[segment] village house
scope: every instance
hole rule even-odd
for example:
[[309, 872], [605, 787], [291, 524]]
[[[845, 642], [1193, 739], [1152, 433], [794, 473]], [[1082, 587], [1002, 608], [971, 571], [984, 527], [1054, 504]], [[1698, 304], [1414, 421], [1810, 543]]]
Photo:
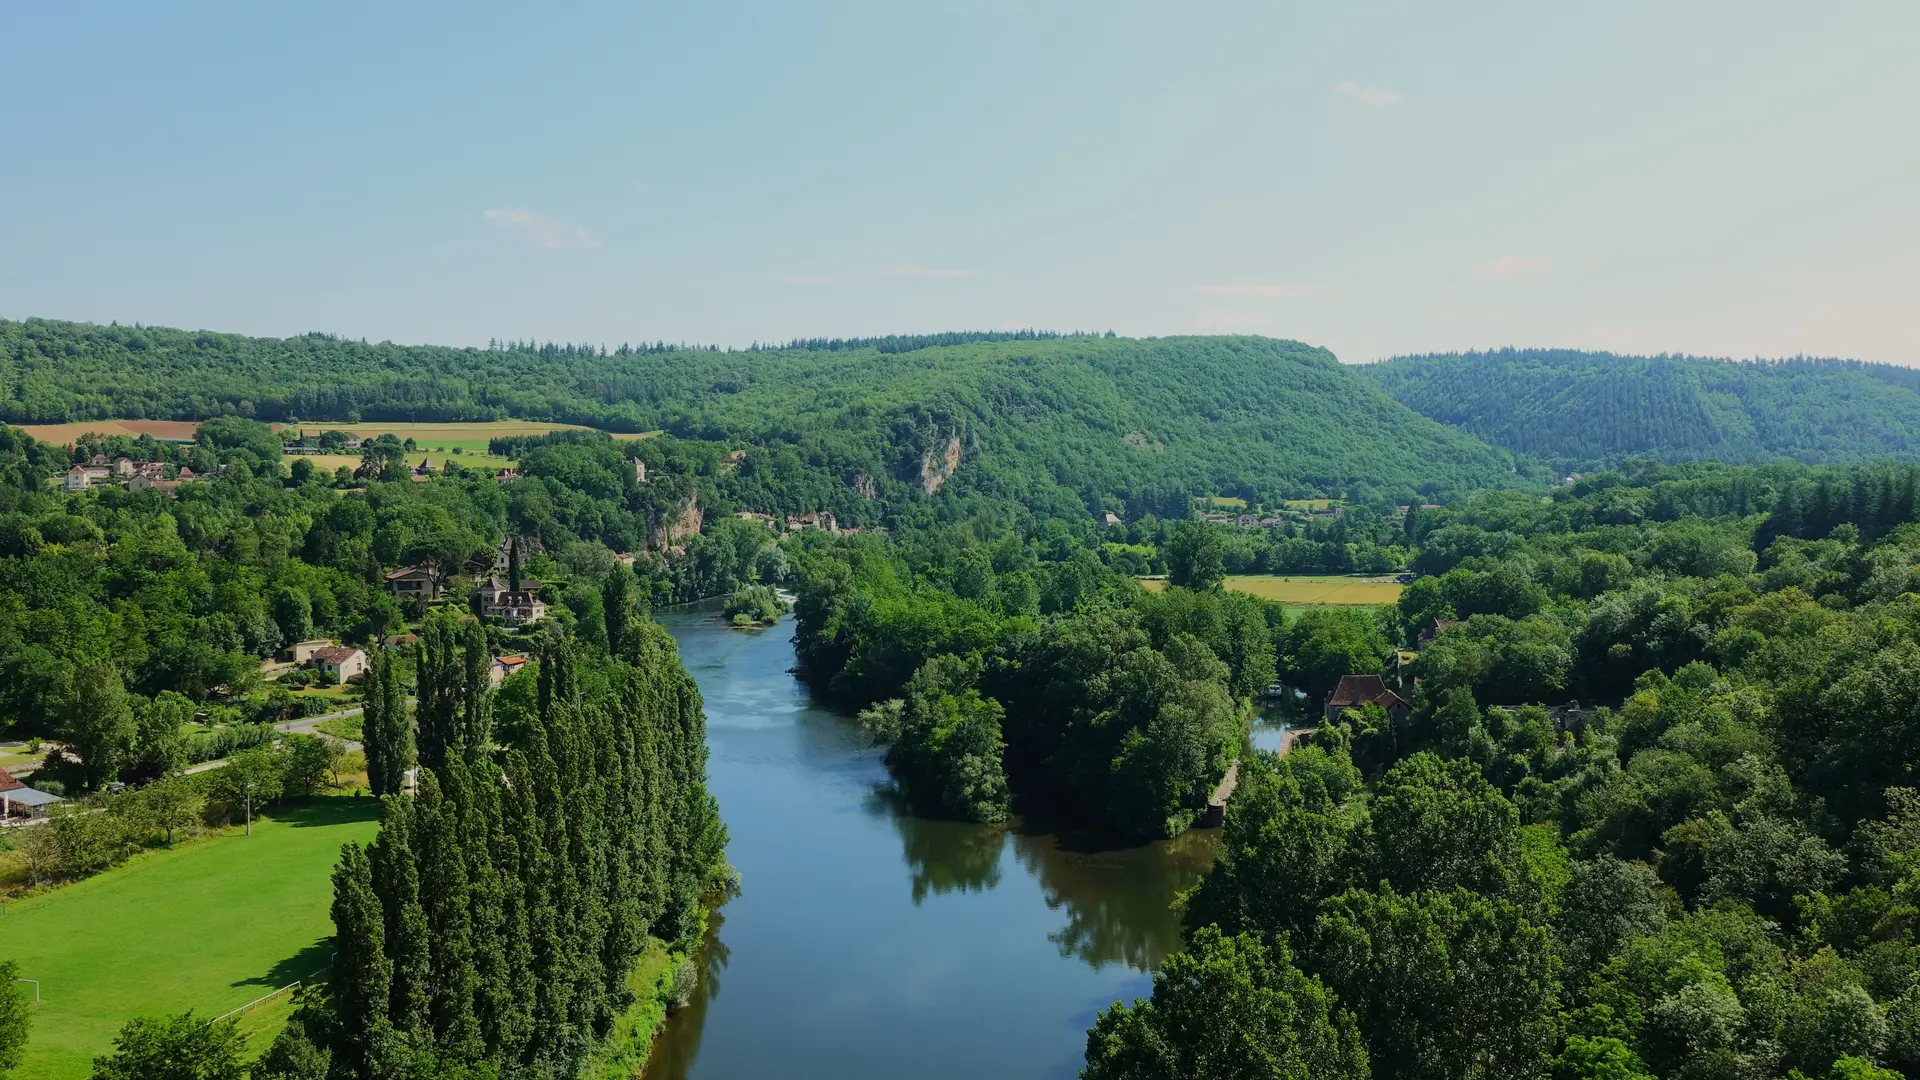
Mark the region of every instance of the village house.
[[337, 642], [331, 639], [308, 639], [285, 646], [280, 653], [280, 658], [285, 662], [300, 665], [308, 664], [320, 650], [337, 646]]
[[410, 481], [421, 483], [429, 481], [432, 476], [431, 457], [427, 457], [410, 471]]
[[396, 599], [421, 598], [428, 603], [438, 600], [442, 593], [440, 578], [431, 568], [422, 566], [411, 566], [398, 569], [387, 574], [385, 580]]
[[10, 819], [16, 816], [31, 817], [42, 815], [62, 801], [62, 797], [29, 787], [5, 769], [0, 767], [0, 820]]
[[1215, 524], [1228, 524], [1233, 520], [1230, 515], [1222, 513], [1207, 513], [1202, 515], [1202, 520], [1208, 523]]
[[637, 484], [644, 485], [648, 483], [647, 468], [645, 462], [635, 457], [633, 461], [635, 480]]
[[169, 496], [174, 496], [181, 482], [177, 480], [164, 480], [143, 472], [132, 477], [128, 482], [127, 486], [129, 491], [141, 491], [152, 490], [159, 491]]
[[1102, 524], [1106, 527], [1114, 527], [1123, 523], [1118, 516], [1111, 512], [1105, 512], [1102, 516]]
[[88, 490], [92, 485], [92, 478], [84, 467], [76, 465], [66, 473], [64, 483], [65, 489], [69, 492], [76, 492]]
[[136, 464], [132, 459], [125, 457], [118, 457], [113, 464], [113, 473], [116, 478], [128, 478], [134, 475], [136, 471]]
[[1380, 705], [1394, 722], [1403, 722], [1410, 714], [1410, 707], [1399, 695], [1388, 689], [1381, 675], [1345, 675], [1326, 699], [1323, 708], [1323, 719], [1332, 724], [1346, 709], [1357, 709], [1370, 704]]
[[387, 635], [381, 641], [382, 646], [388, 648], [397, 648], [418, 643], [419, 635], [409, 632]]
[[735, 515], [738, 519], [757, 522], [766, 526], [770, 529], [777, 529], [775, 518], [770, 514], [748, 511], [737, 511]]
[[312, 666], [327, 676], [336, 684], [343, 684], [360, 678], [364, 675], [367, 664], [366, 654], [360, 649], [348, 646], [329, 646], [313, 651]]
[[509, 467], [496, 471], [494, 478], [497, 484], [507, 484], [521, 478], [516, 468]]
[[1465, 624], [1460, 620], [1437, 620], [1433, 625], [1421, 631], [1417, 637], [1416, 649], [1423, 650], [1445, 631]]
[[547, 616], [548, 608], [534, 593], [542, 586], [538, 580], [523, 579], [520, 590], [512, 590], [510, 583], [495, 577], [482, 582], [472, 591], [476, 610], [483, 618], [499, 616], [510, 626], [518, 626], [537, 621]]
[[818, 512], [787, 517], [787, 530], [796, 532], [811, 529], [816, 529], [837, 534], [840, 530], [832, 512]]
[[638, 556], [633, 553], [616, 553], [613, 557], [614, 563], [629, 569], [633, 569], [638, 560]]
[[523, 655], [512, 655], [494, 658], [490, 666], [489, 679], [491, 688], [498, 689], [504, 683], [505, 679], [523, 669], [527, 662], [527, 657]]

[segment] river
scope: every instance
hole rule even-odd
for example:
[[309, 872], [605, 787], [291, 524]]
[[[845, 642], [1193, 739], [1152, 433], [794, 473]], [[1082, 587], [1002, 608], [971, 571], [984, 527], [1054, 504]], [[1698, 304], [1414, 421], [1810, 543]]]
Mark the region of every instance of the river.
[[787, 670], [794, 662], [788, 623], [766, 631], [733, 631], [709, 613], [677, 611], [660, 615], [705, 697], [710, 783], [730, 832], [729, 859], [742, 876], [742, 893], [716, 912], [705, 951], [705, 973], [694, 1004], [669, 1019], [647, 1071], [648, 1080], [1039, 1078], [1075, 1077], [1082, 1064], [1086, 1030], [1109, 1003], [1148, 994], [1152, 969], [1179, 941], [1179, 920], [1169, 905], [1212, 862], [1219, 831], [1198, 829], [1173, 840], [1123, 850], [1077, 850], [1050, 835], [913, 817], [895, 805], [882, 762], [851, 721], [815, 705]]

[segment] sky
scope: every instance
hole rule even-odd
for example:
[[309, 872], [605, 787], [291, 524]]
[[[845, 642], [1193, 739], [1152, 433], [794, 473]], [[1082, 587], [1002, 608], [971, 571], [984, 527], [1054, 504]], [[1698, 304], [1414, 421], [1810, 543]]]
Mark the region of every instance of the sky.
[[1145, 335], [1256, 333], [1325, 345], [1346, 361], [1510, 344], [1744, 357], [1807, 354], [1920, 364], [1920, 3], [1756, 0], [1261, 3], [885, 0], [824, 3], [100, 3], [0, 5], [0, 316], [131, 322], [267, 335], [321, 331], [408, 343], [683, 341], [735, 345], [808, 337], [1032, 327]]

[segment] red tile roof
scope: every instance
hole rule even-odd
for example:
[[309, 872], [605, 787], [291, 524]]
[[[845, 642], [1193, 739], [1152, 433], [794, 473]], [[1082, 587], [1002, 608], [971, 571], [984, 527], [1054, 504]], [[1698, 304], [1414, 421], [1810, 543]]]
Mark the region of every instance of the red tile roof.
[[8, 791], [20, 789], [26, 787], [24, 783], [13, 776], [5, 768], [0, 768], [0, 791]]
[[1383, 678], [1378, 675], [1346, 675], [1341, 678], [1340, 682], [1329, 698], [1327, 704], [1335, 708], [1355, 707], [1376, 702], [1386, 708], [1403, 703], [1402, 699], [1385, 686]]

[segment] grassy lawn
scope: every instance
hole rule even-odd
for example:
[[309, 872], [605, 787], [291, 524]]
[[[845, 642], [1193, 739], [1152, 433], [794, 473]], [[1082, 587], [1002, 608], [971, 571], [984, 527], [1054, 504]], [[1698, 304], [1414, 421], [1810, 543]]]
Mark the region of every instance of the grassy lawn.
[[[35, 1007], [32, 1033], [19, 1075], [44, 1080], [84, 1080], [93, 1056], [107, 1050], [122, 1023], [138, 1015], [192, 1010], [211, 1017], [239, 1007], [322, 968], [329, 962], [331, 871], [343, 842], [371, 840], [376, 830], [377, 806], [371, 799], [332, 797], [283, 808], [256, 820], [253, 837], [235, 831], [144, 854], [103, 874], [6, 906], [0, 921], [0, 956], [18, 960], [22, 976], [42, 980], [43, 1003]], [[291, 1004], [278, 999], [242, 1019], [242, 1029], [256, 1032], [248, 1051], [262, 1053]]]
[[358, 715], [321, 721], [316, 726], [316, 730], [343, 740], [358, 742], [362, 740], [364, 729], [364, 717]]
[[1284, 504], [1288, 509], [1303, 510], [1310, 510], [1327, 509], [1337, 504], [1333, 499], [1299, 499], [1297, 500], [1285, 500]]
[[[1349, 576], [1275, 575], [1232, 575], [1225, 579], [1225, 588], [1294, 607], [1334, 605], [1384, 605], [1397, 603], [1405, 586], [1389, 581], [1371, 581]], [[1142, 585], [1152, 592], [1166, 588], [1165, 579], [1142, 579]]]
[[1240, 497], [1210, 496], [1197, 500], [1213, 507], [1222, 508], [1245, 509], [1248, 501]]

